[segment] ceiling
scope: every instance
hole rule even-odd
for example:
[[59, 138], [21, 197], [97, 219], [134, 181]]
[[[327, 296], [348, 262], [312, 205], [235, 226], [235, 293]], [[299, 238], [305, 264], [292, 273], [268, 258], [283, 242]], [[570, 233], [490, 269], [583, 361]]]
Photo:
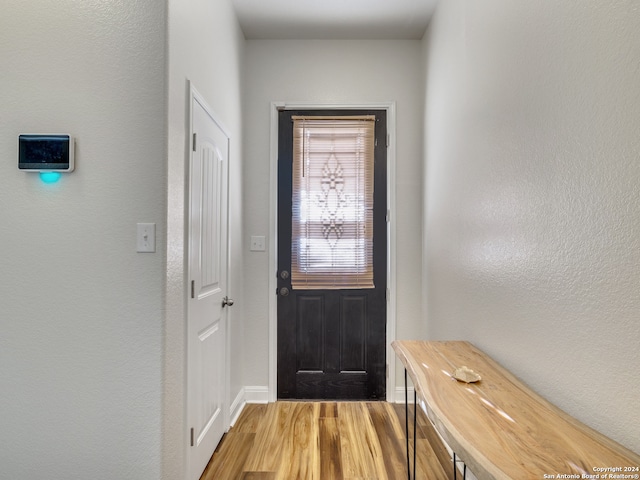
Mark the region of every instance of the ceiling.
[[438, 0], [232, 0], [242, 29], [247, 39], [421, 39]]

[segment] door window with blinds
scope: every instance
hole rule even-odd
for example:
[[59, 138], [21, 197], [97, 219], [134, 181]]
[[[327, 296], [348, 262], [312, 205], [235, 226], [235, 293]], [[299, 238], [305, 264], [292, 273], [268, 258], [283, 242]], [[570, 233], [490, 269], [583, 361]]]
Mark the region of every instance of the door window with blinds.
[[374, 288], [373, 263], [373, 217], [375, 122], [375, 115], [325, 117], [293, 116], [293, 136], [292, 251], [291, 280], [293, 289], [359, 289]]

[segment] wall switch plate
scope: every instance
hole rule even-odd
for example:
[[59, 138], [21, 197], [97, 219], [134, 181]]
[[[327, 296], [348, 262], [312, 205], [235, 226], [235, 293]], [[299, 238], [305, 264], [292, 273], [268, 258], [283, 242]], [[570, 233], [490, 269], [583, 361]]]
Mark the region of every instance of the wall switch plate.
[[251, 240], [250, 251], [265, 251], [266, 249], [265, 245], [266, 241], [265, 236], [251, 236]]
[[137, 223], [137, 252], [142, 253], [151, 253], [156, 251], [155, 239], [156, 223]]

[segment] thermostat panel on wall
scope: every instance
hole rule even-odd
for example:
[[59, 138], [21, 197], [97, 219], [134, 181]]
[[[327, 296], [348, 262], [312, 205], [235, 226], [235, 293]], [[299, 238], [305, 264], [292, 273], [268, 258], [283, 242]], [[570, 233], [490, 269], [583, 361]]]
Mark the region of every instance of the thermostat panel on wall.
[[69, 172], [74, 170], [74, 140], [72, 136], [65, 134], [22, 134], [18, 136], [18, 169], [25, 171], [32, 171], [41, 172], [46, 171]]

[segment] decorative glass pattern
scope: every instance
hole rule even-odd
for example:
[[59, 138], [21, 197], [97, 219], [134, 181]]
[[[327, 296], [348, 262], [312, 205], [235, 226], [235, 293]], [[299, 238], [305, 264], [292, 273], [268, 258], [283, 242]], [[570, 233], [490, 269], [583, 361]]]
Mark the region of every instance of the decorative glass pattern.
[[374, 134], [375, 116], [359, 116], [355, 117], [294, 117], [292, 240], [292, 289], [328, 289], [373, 288], [373, 182]]

